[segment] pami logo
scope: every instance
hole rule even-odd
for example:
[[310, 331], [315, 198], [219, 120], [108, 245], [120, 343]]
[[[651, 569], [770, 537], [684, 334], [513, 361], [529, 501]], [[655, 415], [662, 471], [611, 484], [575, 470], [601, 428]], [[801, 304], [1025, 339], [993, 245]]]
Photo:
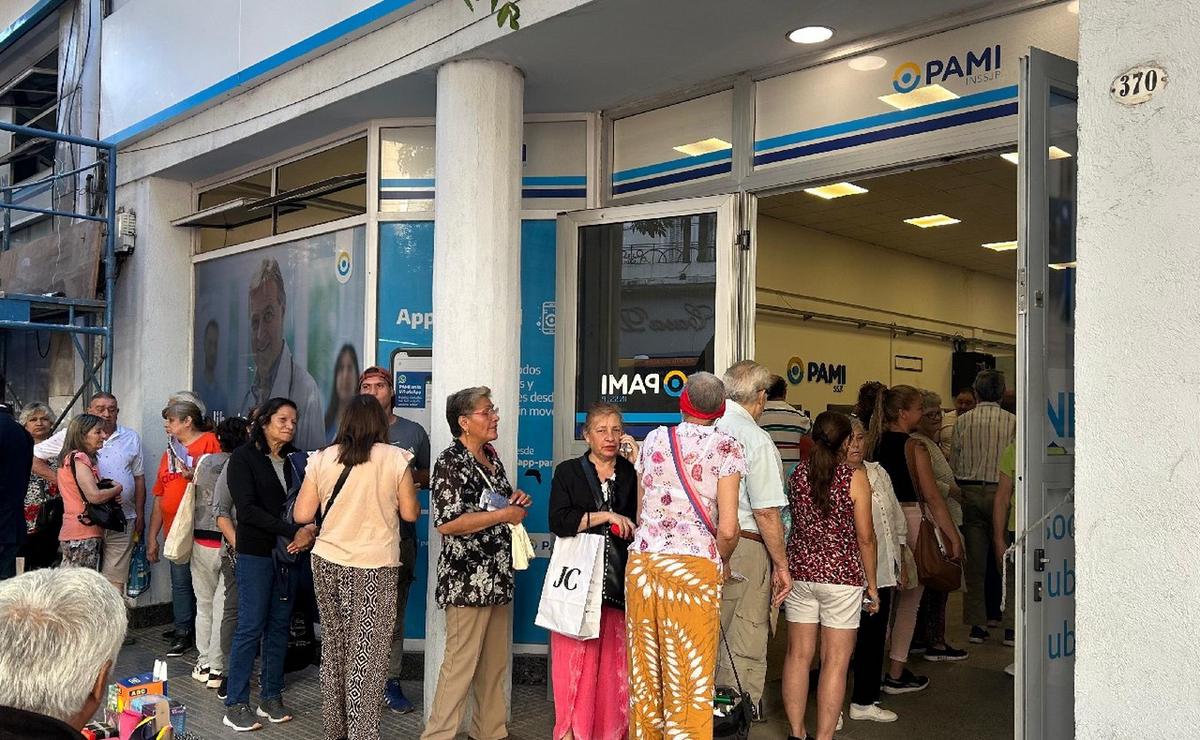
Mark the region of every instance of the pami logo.
[[672, 397], [680, 397], [687, 381], [687, 375], [680, 370], [673, 370], [663, 374], [656, 373], [606, 374], [601, 375], [601, 395], [606, 396], [626, 396], [638, 394], [645, 395], [649, 394], [656, 395], [662, 393]]
[[921, 85], [946, 82], [953, 78], [962, 79], [966, 85], [978, 84], [998, 79], [1001, 66], [1001, 45], [997, 44], [978, 51], [969, 50], [964, 53], [927, 60], [923, 68], [911, 60], [897, 66], [893, 74], [893, 89], [898, 93], [909, 93]]

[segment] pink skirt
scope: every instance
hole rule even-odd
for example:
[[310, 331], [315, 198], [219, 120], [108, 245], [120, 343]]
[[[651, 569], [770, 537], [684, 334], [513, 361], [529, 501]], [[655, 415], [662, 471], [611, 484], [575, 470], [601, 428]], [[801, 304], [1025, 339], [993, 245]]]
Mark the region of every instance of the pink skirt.
[[556, 719], [553, 739], [560, 740], [571, 730], [576, 740], [620, 740], [628, 736], [628, 694], [625, 614], [620, 610], [603, 605], [601, 612], [600, 633], [596, 639], [583, 641], [551, 632], [550, 639], [552, 674]]

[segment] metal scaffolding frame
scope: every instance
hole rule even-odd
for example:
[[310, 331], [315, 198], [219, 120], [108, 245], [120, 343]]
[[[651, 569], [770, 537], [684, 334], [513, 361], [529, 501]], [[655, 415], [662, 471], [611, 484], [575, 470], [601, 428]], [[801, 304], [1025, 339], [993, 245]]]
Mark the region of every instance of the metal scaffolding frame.
[[[116, 146], [107, 142], [24, 126], [0, 122], [0, 131], [94, 149], [97, 157], [93, 163], [69, 171], [55, 172], [33, 181], [0, 187], [0, 251], [7, 251], [11, 243], [12, 212], [37, 214], [74, 221], [90, 221], [104, 224], [102, 260], [103, 274], [103, 299], [72, 298], [51, 293], [29, 294], [7, 292], [0, 285], [0, 339], [16, 331], [53, 332], [69, 334], [82, 365], [85, 377], [55, 424], [56, 428], [91, 386], [96, 391], [111, 391], [113, 347], [113, 303], [116, 275]], [[92, 169], [101, 177], [93, 178], [93, 183], [103, 182], [105, 193], [104, 216], [25, 205], [15, 200], [22, 191], [66, 178], [73, 178]], [[100, 358], [95, 360], [90, 342], [83, 340], [98, 336], [100, 343]]]

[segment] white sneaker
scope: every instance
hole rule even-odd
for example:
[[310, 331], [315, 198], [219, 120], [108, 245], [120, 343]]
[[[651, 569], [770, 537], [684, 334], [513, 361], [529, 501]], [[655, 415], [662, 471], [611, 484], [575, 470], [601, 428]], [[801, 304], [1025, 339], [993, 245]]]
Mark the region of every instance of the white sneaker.
[[191, 674], [192, 678], [200, 682], [205, 683], [208, 681], [208, 675], [210, 671], [209, 666], [203, 666], [198, 661], [195, 665]]
[[849, 715], [852, 720], [858, 720], [873, 721], [883, 723], [889, 723], [897, 720], [898, 716], [895, 712], [881, 707], [877, 704], [867, 705], [865, 706], [851, 703], [849, 709]]
[[1007, 665], [1004, 669], [1004, 672], [1010, 676], [1015, 677], [1015, 663]]
[[839, 712], [839, 718], [836, 726], [835, 731], [840, 731], [843, 729], [844, 721], [844, 714]]

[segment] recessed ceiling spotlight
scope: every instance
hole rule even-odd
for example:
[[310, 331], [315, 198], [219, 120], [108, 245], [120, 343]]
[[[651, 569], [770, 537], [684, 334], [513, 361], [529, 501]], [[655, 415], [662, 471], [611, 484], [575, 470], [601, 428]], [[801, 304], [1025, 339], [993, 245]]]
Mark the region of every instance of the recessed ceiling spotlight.
[[1079, 0], [1072, 0], [1072, 2], [1069, 2], [1066, 7], [1067, 11], [1073, 14], [1079, 14]]
[[843, 182], [824, 186], [809, 188], [805, 188], [804, 192], [826, 200], [830, 200], [846, 196], [862, 194], [869, 192], [867, 189], [848, 182]]
[[[1056, 146], [1050, 146], [1048, 150], [1048, 159], [1055, 160], [1070, 158], [1072, 154]], [[1017, 152], [1010, 152], [999, 155], [1005, 160], [1015, 165], [1019, 164], [1019, 156]]]
[[824, 26], [806, 26], [796, 29], [788, 34], [788, 38], [793, 42], [799, 44], [812, 44], [821, 43], [830, 39], [834, 33], [832, 29]]
[[1010, 251], [1018, 249], [1018, 243], [1016, 240], [1008, 241], [986, 243], [979, 245], [984, 248], [999, 252], [1006, 251]]
[[732, 145], [730, 143], [718, 138], [710, 138], [691, 143], [673, 147], [674, 150], [689, 156], [697, 156], [717, 151], [731, 149]]
[[904, 222], [921, 228], [927, 228], [951, 225], [961, 223], [961, 220], [942, 214], [935, 214], [914, 218], [904, 219]]
[[847, 63], [850, 68], [857, 71], [872, 71], [883, 68], [887, 65], [887, 60], [880, 56], [868, 55], [855, 58], [851, 60]]
[[945, 101], [960, 98], [957, 94], [935, 83], [921, 87], [905, 93], [895, 93], [879, 97], [880, 101], [900, 110], [906, 110]]
[[1057, 263], [1048, 263], [1048, 268], [1059, 271], [1070, 269], [1075, 269], [1077, 266], [1077, 261], [1073, 260], [1072, 261]]

